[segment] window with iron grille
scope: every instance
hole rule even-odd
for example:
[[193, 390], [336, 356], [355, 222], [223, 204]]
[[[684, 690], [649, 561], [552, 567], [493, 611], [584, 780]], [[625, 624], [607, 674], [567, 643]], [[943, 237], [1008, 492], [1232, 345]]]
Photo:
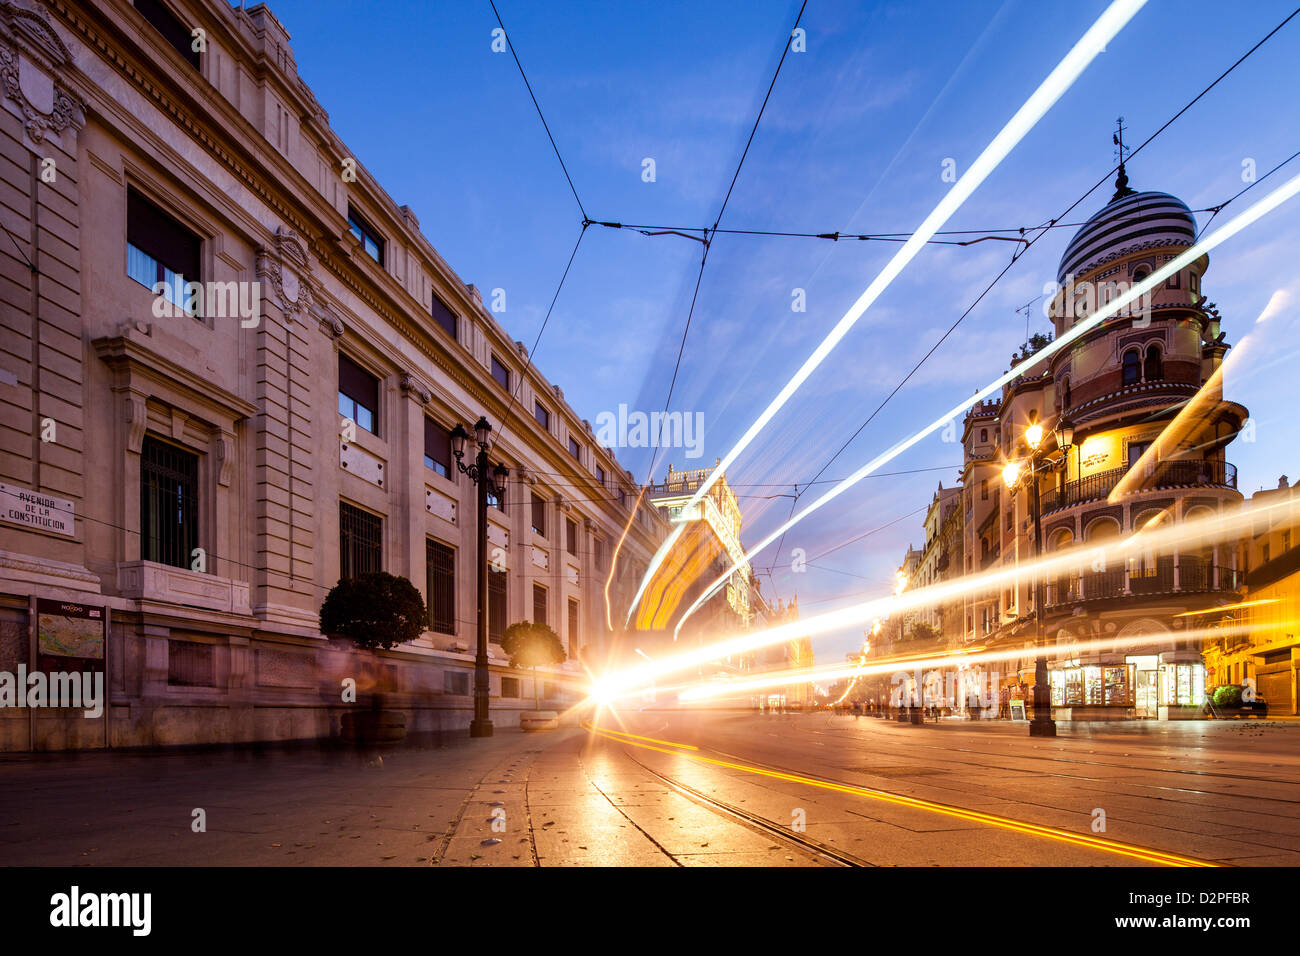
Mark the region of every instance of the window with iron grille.
[[470, 691], [469, 673], [457, 671], [444, 671], [444, 693], [452, 695], [468, 696]]
[[580, 640], [580, 603], [571, 597], [568, 601], [568, 634], [568, 654], [570, 658], [576, 658], [578, 653]]
[[338, 368], [338, 413], [353, 421], [358, 426], [374, 434], [378, 434], [377, 412], [379, 401], [379, 380], [340, 352]]
[[426, 417], [424, 423], [424, 448], [424, 465], [444, 478], [452, 479], [452, 456], [449, 431], [433, 420]]
[[382, 570], [382, 518], [347, 503], [339, 502], [340, 537], [340, 578], [347, 579]]
[[573, 555], [577, 555], [577, 535], [578, 527], [577, 523], [569, 519], [566, 519], [566, 549], [569, 554]]
[[186, 60], [197, 70], [200, 66], [200, 53], [194, 49], [194, 38], [191, 30], [160, 0], [134, 0], [135, 8], [163, 37]]
[[434, 321], [446, 331], [455, 340], [457, 330], [455, 314], [436, 295], [432, 295], [431, 314]]
[[384, 251], [385, 241], [378, 233], [353, 207], [349, 206], [348, 216], [349, 230], [361, 243], [365, 252], [380, 265], [384, 265]]
[[546, 515], [545, 500], [535, 493], [532, 496], [532, 530], [540, 536], [546, 538]]
[[488, 577], [488, 629], [490, 643], [501, 644], [504, 632], [507, 625], [507, 571], [489, 568]]
[[166, 286], [162, 296], [175, 307], [199, 318], [195, 312], [187, 309], [186, 284], [201, 281], [200, 266], [201, 239], [134, 189], [129, 189], [127, 200], [127, 275], [151, 290], [160, 282]]
[[214, 645], [186, 641], [168, 640], [168, 684], [179, 686], [215, 686]]
[[516, 698], [520, 697], [520, 683], [518, 678], [506, 677], [501, 677], [501, 697], [506, 698]]
[[144, 437], [141, 453], [141, 559], [183, 568], [190, 568], [194, 549], [198, 547], [197, 491], [198, 457], [152, 437]]
[[455, 550], [440, 542], [426, 538], [426, 588], [428, 596], [428, 610], [429, 626], [432, 631], [445, 634], [456, 634], [455, 607]]
[[539, 584], [534, 584], [533, 589], [533, 622], [540, 624], [547, 622], [547, 589], [543, 586]]

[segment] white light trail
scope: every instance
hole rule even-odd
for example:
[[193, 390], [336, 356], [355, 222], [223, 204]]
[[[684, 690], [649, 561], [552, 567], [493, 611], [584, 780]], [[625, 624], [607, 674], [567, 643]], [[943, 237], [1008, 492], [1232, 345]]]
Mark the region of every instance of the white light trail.
[[[1056, 353], [1162, 284], [1167, 279], [1299, 193], [1300, 179], [1300, 174], [1276, 189], [1220, 228], [1212, 235], [1198, 242], [1086, 319], [1081, 321], [1023, 362], [1008, 371], [913, 435], [899, 442], [830, 489], [827, 493], [804, 508], [744, 554], [743, 561], [750, 560], [810, 514], [832, 501], [879, 468], [945, 425], [974, 404], [998, 392], [1008, 383], [1024, 375], [1029, 369]], [[710, 584], [678, 620], [677, 630], [740, 565], [736, 564]]]
[[[690, 701], [724, 697], [768, 688], [844, 678], [900, 674], [911, 676], [919, 672], [1021, 659], [1036, 653], [1040, 649], [1021, 646], [1002, 650], [962, 654], [937, 655], [901, 661], [882, 661], [874, 664], [838, 665], [801, 671], [793, 670], [767, 673], [753, 678], [722, 685], [698, 684], [679, 693], [679, 701]], [[1066, 643], [1053, 643], [1046, 648], [1056, 657], [1071, 658], [1095, 650], [1116, 650], [1122, 647], [1147, 646], [1213, 637], [1228, 637], [1248, 634], [1251, 629], [1248, 625], [1227, 626], [1177, 631], [1162, 635], [1143, 634], [1126, 638], [1104, 637]]]
[[[1122, 28], [1145, 4], [1146, 0], [1114, 0], [992, 140], [860, 296], [702, 484], [682, 511], [687, 513], [702, 500], [717, 480], [748, 446], [908, 264], [1059, 99]], [[629, 610], [629, 619], [662, 559], [658, 553], [647, 571]]]
[[995, 592], [1030, 575], [1076, 572], [1085, 560], [1104, 561], [1107, 566], [1123, 566], [1123, 561], [1153, 550], [1170, 553], [1186, 543], [1228, 539], [1258, 521], [1300, 522], [1300, 501], [1288, 499], [1252, 506], [1244, 505], [1238, 512], [1205, 516], [1089, 548], [1085, 557], [1077, 551], [1061, 552], [987, 572], [959, 577], [942, 583], [874, 599], [760, 631], [743, 634], [602, 677], [599, 681], [601, 698], [610, 700], [636, 693], [659, 677], [798, 638], [808, 638], [862, 624], [879, 616], [948, 601], [967, 593]]

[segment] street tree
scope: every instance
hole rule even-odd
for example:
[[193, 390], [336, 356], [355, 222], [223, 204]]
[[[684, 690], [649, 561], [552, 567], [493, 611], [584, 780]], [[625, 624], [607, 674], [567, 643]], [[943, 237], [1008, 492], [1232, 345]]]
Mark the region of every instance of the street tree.
[[323, 634], [346, 637], [360, 648], [390, 648], [416, 639], [423, 633], [427, 619], [426, 606], [418, 589], [406, 578], [383, 572], [374, 572], [340, 580], [327, 595], [320, 610], [320, 628]]
[[501, 646], [510, 657], [511, 666], [517, 668], [528, 668], [532, 669], [535, 698], [535, 709], [540, 710], [540, 694], [536, 671], [537, 667], [553, 666], [564, 662], [566, 656], [561, 639], [551, 627], [544, 623], [521, 621], [508, 626], [503, 634]]

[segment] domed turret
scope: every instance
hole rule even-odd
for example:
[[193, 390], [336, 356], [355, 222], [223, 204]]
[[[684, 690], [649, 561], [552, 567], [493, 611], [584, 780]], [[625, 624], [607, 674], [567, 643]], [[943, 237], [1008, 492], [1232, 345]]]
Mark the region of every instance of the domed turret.
[[1067, 275], [1079, 277], [1105, 262], [1145, 247], [1173, 246], [1186, 247], [1194, 244], [1196, 237], [1196, 222], [1190, 210], [1179, 198], [1159, 191], [1135, 192], [1127, 188], [1127, 178], [1121, 169], [1116, 195], [1078, 231], [1065, 250], [1058, 271], [1058, 282], [1064, 282]]

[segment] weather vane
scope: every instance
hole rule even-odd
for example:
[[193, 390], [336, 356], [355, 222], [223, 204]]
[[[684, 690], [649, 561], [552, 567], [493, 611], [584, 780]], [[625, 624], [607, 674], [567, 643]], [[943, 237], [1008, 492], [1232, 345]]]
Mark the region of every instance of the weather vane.
[[1115, 155], [1121, 167], [1123, 167], [1127, 153], [1132, 149], [1124, 145], [1123, 134], [1127, 127], [1124, 126], [1124, 118], [1121, 116], [1117, 118], [1117, 131], [1112, 137], [1115, 148]]

